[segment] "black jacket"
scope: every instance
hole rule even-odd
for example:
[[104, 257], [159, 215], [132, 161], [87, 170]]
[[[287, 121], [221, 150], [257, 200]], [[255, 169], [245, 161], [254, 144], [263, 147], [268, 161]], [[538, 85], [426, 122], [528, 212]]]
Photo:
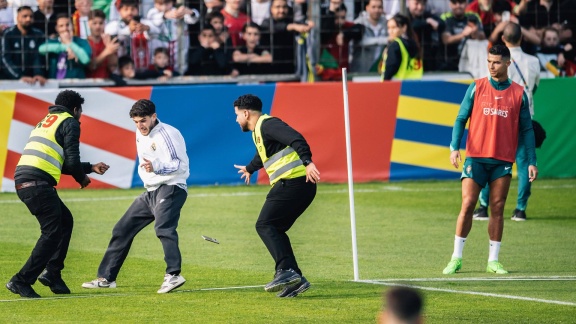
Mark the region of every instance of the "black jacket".
[[[420, 47], [422, 48], [423, 54], [423, 65], [424, 71], [433, 71], [437, 70], [437, 54], [441, 45], [442, 47], [441, 36], [445, 29], [445, 22], [437, 16], [427, 11], [426, 11], [419, 17], [410, 16], [414, 32], [418, 38]], [[434, 31], [430, 24], [426, 23], [428, 18], [431, 18], [437, 22], [439, 27]]]
[[[87, 173], [88, 174], [92, 172], [90, 163], [80, 161], [79, 143], [80, 133], [80, 122], [74, 118], [68, 118], [61, 123], [56, 131], [55, 136], [57, 143], [64, 149], [64, 162], [62, 168], [62, 174], [72, 175], [77, 182], [81, 183]], [[15, 183], [17, 184], [32, 180], [43, 180], [48, 182], [53, 186], [57, 185], [55, 179], [46, 172], [38, 168], [30, 166], [17, 166], [15, 173]], [[58, 113], [67, 112], [74, 115], [67, 107], [55, 105], [49, 107], [49, 113]]]
[[[273, 117], [262, 122], [261, 131], [263, 143], [266, 151], [266, 155], [269, 157], [289, 146], [295, 150], [303, 162], [312, 159], [312, 154], [309, 146], [305, 139], [302, 135], [280, 119]], [[257, 151], [252, 161], [247, 165], [246, 170], [251, 174], [263, 167], [263, 163]]]
[[199, 47], [190, 50], [188, 54], [188, 69], [184, 75], [224, 75], [229, 74], [231, 69], [225, 52], [222, 47], [216, 48], [218, 49]]
[[34, 20], [33, 27], [41, 31], [45, 36], [47, 38], [52, 35], [56, 35], [57, 33], [55, 29], [56, 21], [57, 14], [53, 13], [47, 20], [44, 13], [40, 10], [36, 10], [33, 14]]
[[[384, 80], [391, 80], [395, 74], [399, 71], [401, 64], [407, 64], [407, 62], [403, 62], [402, 59], [401, 52], [399, 44], [395, 41], [391, 41], [388, 45], [386, 62], [384, 62], [385, 66], [384, 76]], [[413, 58], [418, 54], [418, 48], [416, 42], [412, 40], [400, 37], [400, 39], [408, 52], [409, 56]]]
[[24, 76], [32, 77], [38, 75], [45, 76], [45, 66], [43, 58], [39, 53], [38, 48], [44, 41], [44, 34], [39, 30], [32, 28], [28, 31], [27, 35], [23, 35], [20, 31], [17, 26], [12, 26], [5, 31], [2, 37], [0, 48], [2, 67], [5, 79], [19, 79]]
[[289, 24], [301, 24], [287, 17], [279, 20], [265, 19], [262, 23], [260, 29], [262, 33], [260, 44], [262, 46], [269, 49], [273, 57], [272, 68], [272, 73], [283, 74], [294, 74], [296, 70], [295, 63], [296, 37], [299, 33], [287, 30]]

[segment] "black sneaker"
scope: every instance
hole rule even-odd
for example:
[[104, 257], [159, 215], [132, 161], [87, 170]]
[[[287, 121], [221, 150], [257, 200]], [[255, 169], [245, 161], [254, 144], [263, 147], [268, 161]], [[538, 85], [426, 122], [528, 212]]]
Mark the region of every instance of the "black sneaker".
[[286, 298], [295, 297], [300, 294], [306, 291], [310, 288], [311, 284], [306, 280], [306, 278], [302, 276], [300, 282], [294, 285], [285, 287], [281, 292], [277, 294], [277, 297]]
[[520, 210], [516, 209], [515, 209], [512, 215], [511, 219], [515, 221], [526, 221], [526, 215], [525, 211]]
[[31, 285], [25, 283], [21, 283], [13, 281], [11, 281], [6, 284], [6, 288], [12, 292], [12, 293], [20, 295], [21, 297], [30, 298], [40, 298], [41, 296], [37, 294], [34, 290]]
[[480, 205], [480, 207], [473, 211], [473, 219], [476, 220], [488, 220], [489, 218], [488, 211], [487, 207]]
[[302, 277], [292, 269], [285, 270], [281, 269], [276, 271], [274, 278], [274, 280], [269, 283], [265, 287], [265, 291], [270, 292], [276, 292], [281, 290], [288, 286], [294, 285], [300, 282]]
[[45, 269], [38, 278], [38, 281], [45, 286], [48, 286], [54, 294], [70, 294], [70, 290], [62, 279], [60, 274], [54, 274], [49, 272]]

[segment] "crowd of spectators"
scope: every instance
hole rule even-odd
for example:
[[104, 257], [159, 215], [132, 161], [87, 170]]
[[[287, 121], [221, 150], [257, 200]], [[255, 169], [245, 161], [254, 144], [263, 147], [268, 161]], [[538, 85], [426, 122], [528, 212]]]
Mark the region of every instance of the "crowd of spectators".
[[[85, 78], [112, 79], [118, 84], [126, 84], [126, 79], [157, 79], [161, 81], [182, 75], [213, 75], [230, 76], [262, 74], [295, 74], [299, 60], [320, 80], [341, 80], [341, 68], [345, 67], [354, 73], [381, 72], [382, 58], [390, 38], [387, 28], [387, 21], [404, 8], [413, 30], [413, 38], [421, 52], [424, 72], [462, 70], [460, 58], [467, 42], [484, 41], [489, 46], [501, 43], [502, 30], [509, 21], [521, 24], [523, 38], [522, 47], [524, 52], [538, 56], [543, 70], [553, 77], [562, 75], [573, 76], [576, 65], [575, 50], [576, 0], [404, 0], [337, 0], [323, 0], [318, 11], [309, 10], [316, 2], [303, 0], [97, 0], [0, 0], [0, 23], [1, 47], [0, 78], [42, 84], [48, 79]], [[319, 17], [308, 17], [311, 12], [319, 12]]]

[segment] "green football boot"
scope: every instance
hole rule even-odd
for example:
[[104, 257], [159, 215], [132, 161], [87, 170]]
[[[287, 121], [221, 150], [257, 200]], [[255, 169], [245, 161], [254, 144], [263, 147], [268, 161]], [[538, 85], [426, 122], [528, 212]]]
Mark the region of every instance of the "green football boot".
[[504, 269], [502, 264], [500, 262], [496, 261], [489, 261], [487, 265], [486, 272], [490, 273], [503, 274], [508, 274], [509, 272]]
[[452, 257], [451, 261], [448, 263], [447, 267], [443, 270], [443, 274], [454, 274], [459, 270], [462, 268], [462, 258], [456, 257]]

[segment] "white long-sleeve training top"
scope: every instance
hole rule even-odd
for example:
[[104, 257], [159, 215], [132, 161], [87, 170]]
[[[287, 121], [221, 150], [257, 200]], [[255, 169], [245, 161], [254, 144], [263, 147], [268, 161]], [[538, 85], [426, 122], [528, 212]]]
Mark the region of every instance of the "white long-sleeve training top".
[[139, 165], [145, 163], [144, 158], [152, 162], [154, 172], [147, 172], [141, 167], [138, 168], [138, 173], [148, 191], [152, 191], [164, 184], [169, 185], [176, 185], [187, 191], [186, 181], [189, 176], [189, 160], [186, 151], [186, 147], [184, 139], [180, 132], [175, 128], [158, 120], [158, 124], [153, 128], [147, 136], [142, 135], [139, 130], [136, 130], [136, 142], [139, 161]]

